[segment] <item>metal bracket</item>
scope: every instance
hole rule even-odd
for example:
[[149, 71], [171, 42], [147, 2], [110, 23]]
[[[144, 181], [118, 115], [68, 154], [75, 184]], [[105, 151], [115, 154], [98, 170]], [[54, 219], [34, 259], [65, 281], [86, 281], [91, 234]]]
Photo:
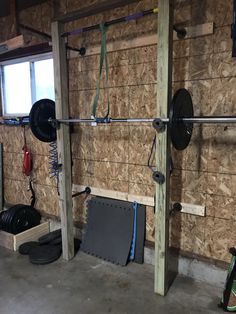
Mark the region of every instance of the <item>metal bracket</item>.
[[165, 176], [160, 172], [158, 171], [154, 171], [152, 177], [155, 182], [159, 184], [164, 184], [165, 180]]
[[58, 120], [56, 119], [49, 118], [48, 121], [51, 125], [52, 127], [58, 130], [59, 128], [60, 130], [60, 124]]
[[171, 207], [170, 211], [170, 215], [173, 215], [174, 214], [182, 211], [182, 205], [179, 203], [174, 203]]
[[177, 27], [176, 27], [174, 24], [173, 29], [177, 34], [177, 36], [180, 40], [181, 39], [185, 38], [187, 34], [187, 30], [184, 28], [181, 29]]
[[164, 122], [161, 120], [163, 119], [157, 118], [155, 119], [154, 119], [152, 124], [156, 131], [160, 133], [165, 131], [166, 126]]
[[91, 192], [91, 188], [90, 187], [86, 187], [83, 191], [78, 192], [72, 195], [72, 199], [73, 198], [77, 196], [81, 196], [79, 195], [85, 194], [89, 195]]

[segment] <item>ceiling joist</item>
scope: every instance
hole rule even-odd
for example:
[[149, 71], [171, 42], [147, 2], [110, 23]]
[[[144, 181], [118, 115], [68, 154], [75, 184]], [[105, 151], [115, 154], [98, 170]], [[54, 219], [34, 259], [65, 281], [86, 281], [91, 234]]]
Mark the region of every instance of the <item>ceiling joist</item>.
[[25, 43], [25, 40], [23, 35], [20, 35], [8, 40], [1, 43], [0, 44], [0, 54], [6, 53], [6, 52], [23, 47], [24, 47]]
[[132, 3], [138, 2], [140, 0], [107, 0], [100, 3], [97, 3], [93, 5], [83, 8], [79, 10], [75, 11], [69, 13], [55, 18], [58, 21], [64, 23], [70, 22], [75, 20], [87, 17], [94, 15], [120, 7], [125, 6]]

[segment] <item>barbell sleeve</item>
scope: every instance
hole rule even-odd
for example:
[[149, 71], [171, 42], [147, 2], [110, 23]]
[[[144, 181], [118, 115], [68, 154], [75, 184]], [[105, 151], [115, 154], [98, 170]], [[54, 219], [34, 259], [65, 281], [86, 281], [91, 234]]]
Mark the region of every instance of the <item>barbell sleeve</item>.
[[179, 118], [177, 121], [189, 123], [208, 124], [225, 124], [236, 123], [236, 116], [194, 116], [196, 117], [183, 118]]

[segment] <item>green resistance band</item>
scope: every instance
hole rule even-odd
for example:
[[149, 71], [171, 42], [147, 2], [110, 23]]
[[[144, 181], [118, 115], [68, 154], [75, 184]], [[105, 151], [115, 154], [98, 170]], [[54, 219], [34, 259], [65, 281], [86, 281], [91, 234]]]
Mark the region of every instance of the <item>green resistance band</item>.
[[98, 82], [97, 83], [96, 92], [92, 107], [92, 114], [95, 119], [96, 117], [96, 112], [97, 110], [100, 93], [100, 86], [104, 61], [105, 63], [106, 77], [105, 84], [105, 88], [107, 96], [107, 113], [105, 117], [103, 118], [107, 118], [109, 116], [110, 110], [109, 94], [108, 83], [108, 70], [107, 51], [107, 45], [106, 34], [108, 27], [103, 23], [101, 24], [100, 25], [100, 29], [102, 38], [101, 43], [100, 63], [99, 74]]

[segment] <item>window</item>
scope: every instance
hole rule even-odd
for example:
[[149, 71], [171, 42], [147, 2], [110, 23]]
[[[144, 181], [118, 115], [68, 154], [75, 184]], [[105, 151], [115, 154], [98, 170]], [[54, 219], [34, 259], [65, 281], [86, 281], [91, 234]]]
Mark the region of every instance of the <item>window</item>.
[[1, 81], [2, 111], [4, 116], [20, 116], [29, 114], [32, 104], [38, 100], [44, 98], [55, 99], [54, 90], [54, 79], [53, 60], [51, 55], [47, 55], [14, 60], [0, 64], [1, 70]]

